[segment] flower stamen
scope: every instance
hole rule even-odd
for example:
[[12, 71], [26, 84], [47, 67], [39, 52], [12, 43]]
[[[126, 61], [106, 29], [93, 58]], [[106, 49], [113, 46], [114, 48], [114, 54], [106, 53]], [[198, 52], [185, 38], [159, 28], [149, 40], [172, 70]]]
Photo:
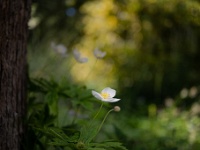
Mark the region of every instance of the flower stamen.
[[110, 94], [106, 93], [101, 93], [101, 95], [104, 99], [108, 99], [110, 96]]

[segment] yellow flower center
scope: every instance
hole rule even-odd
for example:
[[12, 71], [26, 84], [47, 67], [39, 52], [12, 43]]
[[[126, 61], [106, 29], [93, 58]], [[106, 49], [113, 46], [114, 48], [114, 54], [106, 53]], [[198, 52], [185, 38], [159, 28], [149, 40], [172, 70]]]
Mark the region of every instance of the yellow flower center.
[[101, 93], [101, 96], [105, 99], [109, 98], [111, 96], [107, 93]]

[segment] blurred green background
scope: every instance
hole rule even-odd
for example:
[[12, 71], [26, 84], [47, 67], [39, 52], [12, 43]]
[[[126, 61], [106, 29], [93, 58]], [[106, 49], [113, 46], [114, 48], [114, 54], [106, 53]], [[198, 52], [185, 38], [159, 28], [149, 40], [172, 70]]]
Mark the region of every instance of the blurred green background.
[[[30, 78], [44, 78], [49, 80], [53, 79], [57, 82], [71, 86], [75, 84], [99, 91], [108, 86], [117, 90], [116, 98], [121, 98], [121, 101], [117, 103], [122, 109], [120, 113], [111, 115], [107, 121], [98, 138], [99, 140], [112, 138], [119, 139], [130, 150], [153, 150], [157, 149], [162, 150], [196, 150], [200, 149], [200, 53], [200, 0], [61, 0], [57, 1], [49, 0], [34, 0], [32, 6], [32, 16], [29, 22], [30, 31], [28, 52], [29, 74]], [[76, 62], [71, 53], [76, 47], [82, 55], [88, 58], [88, 62], [80, 64]], [[63, 56], [55, 52], [52, 47], [52, 42], [59, 44], [63, 44], [67, 49], [67, 56]], [[106, 57], [97, 61], [93, 54], [95, 47], [107, 53]], [[70, 118], [61, 108], [61, 113], [60, 120], [66, 120], [65, 126]]]

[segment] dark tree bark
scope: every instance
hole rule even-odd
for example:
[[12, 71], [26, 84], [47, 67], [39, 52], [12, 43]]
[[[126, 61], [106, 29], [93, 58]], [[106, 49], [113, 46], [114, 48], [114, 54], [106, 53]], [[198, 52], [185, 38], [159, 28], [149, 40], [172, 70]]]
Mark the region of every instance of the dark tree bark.
[[31, 5], [30, 0], [0, 0], [0, 150], [17, 150], [22, 149], [21, 144], [23, 134], [24, 130], [23, 120], [25, 115], [26, 91], [26, 69], [27, 63], [26, 58], [27, 40], [27, 36], [28, 30], [27, 23], [29, 18], [30, 6]]

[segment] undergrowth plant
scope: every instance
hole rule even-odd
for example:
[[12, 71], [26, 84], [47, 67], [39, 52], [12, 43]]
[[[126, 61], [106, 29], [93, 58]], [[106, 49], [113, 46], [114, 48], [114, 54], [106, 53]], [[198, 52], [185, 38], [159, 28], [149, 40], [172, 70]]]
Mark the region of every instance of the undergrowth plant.
[[[101, 128], [105, 122], [108, 115], [112, 112], [120, 112], [120, 106], [111, 106], [107, 103], [113, 103], [118, 101], [121, 99], [113, 98], [117, 92], [109, 87], [104, 88], [100, 93], [96, 92], [97, 91], [87, 89], [87, 87], [74, 84], [67, 79], [64, 78], [59, 82], [53, 79], [37, 78], [31, 78], [29, 81], [29, 89], [28, 112], [26, 121], [27, 127], [27, 134], [24, 140], [24, 149], [29, 150], [99, 150], [127, 150], [118, 140], [112, 140], [108, 139], [104, 141], [100, 141], [94, 140], [100, 131], [101, 133]], [[73, 52], [74, 57], [78, 63], [84, 63], [88, 61], [88, 59], [81, 56], [80, 52], [76, 48]], [[53, 45], [54, 50], [62, 55], [67, 56], [66, 52], [67, 52], [66, 48], [61, 45], [56, 46], [54, 43]], [[94, 54], [97, 60], [102, 58], [107, 54], [98, 49], [94, 49]], [[97, 109], [97, 105], [101, 105], [99, 109]], [[110, 109], [107, 111], [108, 107]]]

